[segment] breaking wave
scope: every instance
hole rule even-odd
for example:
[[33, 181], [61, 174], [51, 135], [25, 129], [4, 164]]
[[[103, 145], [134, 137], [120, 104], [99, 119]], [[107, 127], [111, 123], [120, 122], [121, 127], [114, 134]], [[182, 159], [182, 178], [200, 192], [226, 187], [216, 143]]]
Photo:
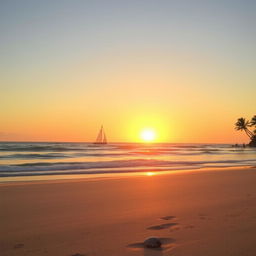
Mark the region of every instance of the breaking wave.
[[87, 174], [116, 173], [150, 171], [148, 170], [161, 171], [187, 169], [198, 169], [208, 167], [215, 167], [244, 166], [256, 166], [256, 153], [255, 149], [234, 148], [229, 145], [203, 144], [156, 144], [152, 145], [124, 143], [101, 146], [97, 146], [86, 143], [0, 143], [0, 177], [32, 176], [70, 174]]

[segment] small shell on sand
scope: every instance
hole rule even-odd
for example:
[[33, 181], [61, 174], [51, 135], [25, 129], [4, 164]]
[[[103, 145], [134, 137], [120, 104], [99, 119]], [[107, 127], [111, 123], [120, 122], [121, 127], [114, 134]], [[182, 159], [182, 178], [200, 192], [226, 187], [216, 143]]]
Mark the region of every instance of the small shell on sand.
[[162, 244], [159, 238], [155, 237], [149, 237], [151, 238], [147, 238], [143, 243], [144, 247], [149, 248], [160, 248]]

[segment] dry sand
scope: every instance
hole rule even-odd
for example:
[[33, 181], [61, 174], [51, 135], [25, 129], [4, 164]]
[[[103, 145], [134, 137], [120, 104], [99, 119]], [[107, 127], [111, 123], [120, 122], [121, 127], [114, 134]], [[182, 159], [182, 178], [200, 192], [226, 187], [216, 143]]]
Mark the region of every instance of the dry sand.
[[[256, 168], [242, 168], [238, 169], [180, 172], [164, 175], [142, 176], [95, 180], [91, 179], [7, 184], [0, 185], [0, 248], [1, 256], [24, 255], [80, 256], [84, 255], [91, 256], [159, 255], [196, 256], [256, 256]], [[149, 236], [161, 237], [164, 244], [162, 250], [145, 249], [141, 248], [141, 242]]]

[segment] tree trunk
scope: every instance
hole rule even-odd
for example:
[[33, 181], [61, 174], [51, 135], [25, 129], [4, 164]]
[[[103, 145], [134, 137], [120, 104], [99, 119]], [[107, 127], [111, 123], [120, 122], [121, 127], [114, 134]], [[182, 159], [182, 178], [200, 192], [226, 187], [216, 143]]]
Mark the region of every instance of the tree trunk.
[[252, 139], [253, 135], [254, 134], [250, 134], [250, 131], [247, 129], [245, 129], [245, 132], [250, 139]]

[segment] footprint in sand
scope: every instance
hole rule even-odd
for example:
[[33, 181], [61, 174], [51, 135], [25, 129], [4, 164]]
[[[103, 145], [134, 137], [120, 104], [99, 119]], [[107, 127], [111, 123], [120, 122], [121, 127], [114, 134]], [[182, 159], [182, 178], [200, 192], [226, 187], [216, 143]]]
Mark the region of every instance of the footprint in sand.
[[178, 225], [178, 223], [167, 223], [159, 225], [149, 227], [146, 229], [153, 230], [159, 230], [166, 229], [170, 227]]
[[177, 217], [175, 216], [166, 216], [159, 218], [163, 220], [168, 220], [175, 219]]
[[20, 243], [16, 244], [15, 244], [13, 248], [16, 249], [23, 248], [24, 246], [24, 244]]

